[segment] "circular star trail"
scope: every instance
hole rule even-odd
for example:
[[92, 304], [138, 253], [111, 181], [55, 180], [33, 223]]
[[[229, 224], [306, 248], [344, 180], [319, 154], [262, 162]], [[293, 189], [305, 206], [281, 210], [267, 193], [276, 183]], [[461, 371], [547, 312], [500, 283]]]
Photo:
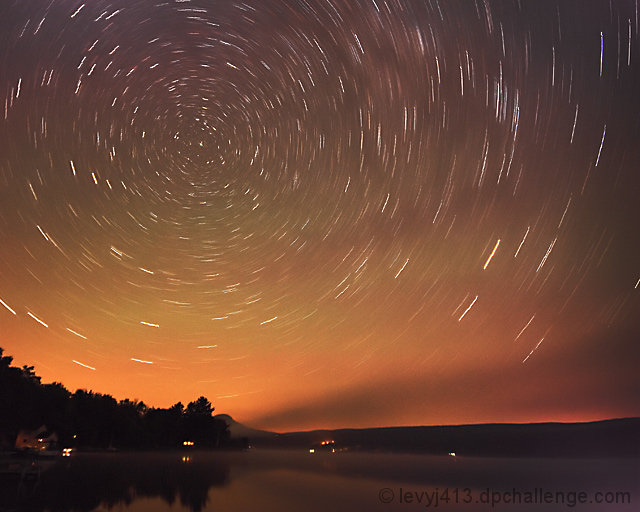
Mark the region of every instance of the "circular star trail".
[[220, 409], [269, 428], [581, 419], [637, 414], [639, 246], [638, 239], [638, 3], [499, 1], [453, 2], [393, 0], [128, 1], [12, 0], [0, 6], [0, 83], [4, 106], [0, 123], [0, 324], [2, 348], [49, 380], [166, 406], [204, 394]]

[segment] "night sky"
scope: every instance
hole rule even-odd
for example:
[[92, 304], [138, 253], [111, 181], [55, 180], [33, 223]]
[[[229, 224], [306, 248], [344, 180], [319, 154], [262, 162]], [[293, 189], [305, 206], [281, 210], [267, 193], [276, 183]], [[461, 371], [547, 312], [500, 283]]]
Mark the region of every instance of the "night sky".
[[206, 395], [218, 410], [252, 426], [281, 430], [333, 427], [543, 421], [577, 421], [640, 415], [640, 58], [638, 1], [246, 0], [3, 0], [0, 6], [0, 344], [18, 365], [32, 364], [41, 378], [162, 407]]

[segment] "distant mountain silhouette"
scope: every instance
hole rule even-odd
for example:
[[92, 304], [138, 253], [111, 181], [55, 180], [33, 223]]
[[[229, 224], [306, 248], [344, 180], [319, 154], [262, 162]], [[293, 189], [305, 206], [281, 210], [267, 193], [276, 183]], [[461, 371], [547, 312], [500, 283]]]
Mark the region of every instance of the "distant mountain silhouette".
[[228, 414], [219, 414], [214, 416], [214, 419], [222, 420], [226, 422], [230, 434], [230, 438], [235, 440], [243, 438], [248, 438], [252, 442], [255, 440], [268, 439], [279, 435], [274, 432], [256, 429], [247, 426], [236, 421]]
[[252, 446], [263, 448], [278, 448], [309, 449], [326, 441], [332, 441], [336, 450], [400, 452], [411, 453], [445, 454], [452, 452], [462, 456], [531, 457], [640, 457], [640, 418], [616, 419], [584, 423], [481, 424], [474, 425], [444, 426], [392, 427], [382, 428], [323, 430], [278, 434], [249, 428], [227, 417], [231, 432], [242, 432]]

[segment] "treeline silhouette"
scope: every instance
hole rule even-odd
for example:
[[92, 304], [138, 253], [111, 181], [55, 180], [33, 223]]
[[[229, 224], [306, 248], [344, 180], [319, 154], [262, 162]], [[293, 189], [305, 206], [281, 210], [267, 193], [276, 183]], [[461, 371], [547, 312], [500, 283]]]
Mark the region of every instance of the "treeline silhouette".
[[56, 432], [61, 447], [73, 447], [91, 449], [144, 449], [181, 447], [184, 441], [193, 441], [198, 448], [221, 448], [230, 446], [230, 437], [227, 423], [222, 419], [211, 416], [214, 410], [208, 399], [203, 396], [185, 406], [179, 402], [167, 409], [147, 407], [142, 401], [127, 399], [119, 401], [109, 395], [80, 389], [72, 393], [59, 383], [42, 384], [40, 377], [35, 374], [33, 366], [15, 367], [11, 365], [13, 357], [3, 355], [5, 351], [0, 347], [0, 447], [13, 448], [18, 433], [22, 430], [33, 430], [45, 425], [50, 432]]

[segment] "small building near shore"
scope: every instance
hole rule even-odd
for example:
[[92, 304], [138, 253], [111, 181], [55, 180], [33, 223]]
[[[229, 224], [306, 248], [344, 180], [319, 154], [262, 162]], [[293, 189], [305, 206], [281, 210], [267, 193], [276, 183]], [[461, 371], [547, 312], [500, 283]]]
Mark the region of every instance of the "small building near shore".
[[48, 430], [45, 424], [35, 430], [20, 430], [17, 436], [15, 444], [15, 448], [19, 450], [26, 450], [43, 451], [55, 449], [58, 443], [58, 437], [56, 433]]

